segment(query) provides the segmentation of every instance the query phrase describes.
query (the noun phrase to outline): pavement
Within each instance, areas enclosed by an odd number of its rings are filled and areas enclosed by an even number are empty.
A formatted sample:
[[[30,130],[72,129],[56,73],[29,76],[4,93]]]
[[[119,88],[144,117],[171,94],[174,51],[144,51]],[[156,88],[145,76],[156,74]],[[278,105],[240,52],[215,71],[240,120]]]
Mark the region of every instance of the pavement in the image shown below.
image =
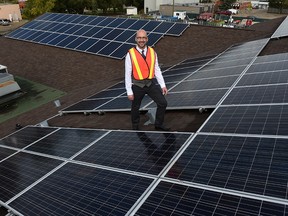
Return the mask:
[[[238,17],[254,16],[261,19],[273,19],[285,16],[287,16],[287,14],[283,14],[269,13],[268,14],[267,9],[254,9],[250,10],[241,10],[240,9],[239,14],[236,15],[232,15],[236,17],[240,16]]]

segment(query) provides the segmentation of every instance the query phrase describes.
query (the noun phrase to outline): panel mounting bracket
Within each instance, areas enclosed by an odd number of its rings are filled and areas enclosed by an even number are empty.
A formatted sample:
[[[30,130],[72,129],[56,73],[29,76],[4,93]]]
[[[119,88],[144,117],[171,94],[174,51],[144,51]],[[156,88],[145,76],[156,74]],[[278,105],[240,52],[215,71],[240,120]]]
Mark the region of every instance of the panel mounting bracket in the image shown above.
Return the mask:
[[[144,115],[148,116],[149,120],[144,123],[144,125],[154,124],[155,122],[155,120],[157,108],[153,108],[149,109],[147,113]]]

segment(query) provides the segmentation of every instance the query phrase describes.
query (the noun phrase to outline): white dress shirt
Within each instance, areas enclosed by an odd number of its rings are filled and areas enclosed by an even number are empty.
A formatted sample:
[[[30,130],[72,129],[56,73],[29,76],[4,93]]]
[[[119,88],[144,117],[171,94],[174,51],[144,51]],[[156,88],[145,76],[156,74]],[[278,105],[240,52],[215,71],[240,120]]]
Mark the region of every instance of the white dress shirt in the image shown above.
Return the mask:
[[[125,86],[127,93],[127,95],[133,95],[132,86],[132,64],[129,52],[128,52],[125,58]],[[164,79],[162,75],[162,73],[158,63],[158,58],[156,52],[155,53],[156,60],[155,63],[155,77],[157,81],[161,88],[166,87]],[[140,49],[137,45],[136,48],[140,53],[142,53],[142,49]],[[146,57],[147,49],[147,45],[144,50],[144,53]]]

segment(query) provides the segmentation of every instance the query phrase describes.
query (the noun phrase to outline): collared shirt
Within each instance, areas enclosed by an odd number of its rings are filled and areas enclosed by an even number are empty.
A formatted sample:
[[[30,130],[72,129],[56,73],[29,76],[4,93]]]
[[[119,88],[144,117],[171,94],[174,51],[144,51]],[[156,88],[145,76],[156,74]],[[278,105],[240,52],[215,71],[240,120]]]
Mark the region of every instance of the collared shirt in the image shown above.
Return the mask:
[[[127,95],[133,95],[132,86],[132,64],[131,60],[130,55],[128,52],[125,58],[125,85],[127,93]],[[155,77],[157,81],[161,88],[166,87],[164,79],[160,68],[158,64],[158,60],[157,55],[155,52],[156,57],[155,66]],[[136,48],[140,53],[142,53],[142,49],[140,49],[137,45]],[[144,50],[144,54],[146,55],[147,51],[147,45]]]

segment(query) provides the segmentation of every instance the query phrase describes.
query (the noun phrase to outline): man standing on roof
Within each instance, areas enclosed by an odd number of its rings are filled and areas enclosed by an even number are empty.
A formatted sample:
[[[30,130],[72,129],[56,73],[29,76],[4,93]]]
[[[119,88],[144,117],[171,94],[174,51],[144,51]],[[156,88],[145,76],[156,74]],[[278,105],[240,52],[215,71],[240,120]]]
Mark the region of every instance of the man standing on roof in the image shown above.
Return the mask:
[[[158,60],[157,55],[153,48],[146,45],[148,41],[148,39],[146,31],[142,29],[139,29],[136,34],[135,40],[137,44],[136,47],[131,48],[128,52],[125,59],[125,85],[129,101],[132,101],[131,110],[132,130],[139,130],[140,115],[139,110],[143,99],[146,93],[157,105],[157,108],[155,122],[155,129],[158,130],[167,131],[170,129],[164,126],[164,117],[167,105],[167,102],[164,96],[168,93],[163,76],[158,64]],[[156,79],[161,88],[152,81],[155,76]]]

